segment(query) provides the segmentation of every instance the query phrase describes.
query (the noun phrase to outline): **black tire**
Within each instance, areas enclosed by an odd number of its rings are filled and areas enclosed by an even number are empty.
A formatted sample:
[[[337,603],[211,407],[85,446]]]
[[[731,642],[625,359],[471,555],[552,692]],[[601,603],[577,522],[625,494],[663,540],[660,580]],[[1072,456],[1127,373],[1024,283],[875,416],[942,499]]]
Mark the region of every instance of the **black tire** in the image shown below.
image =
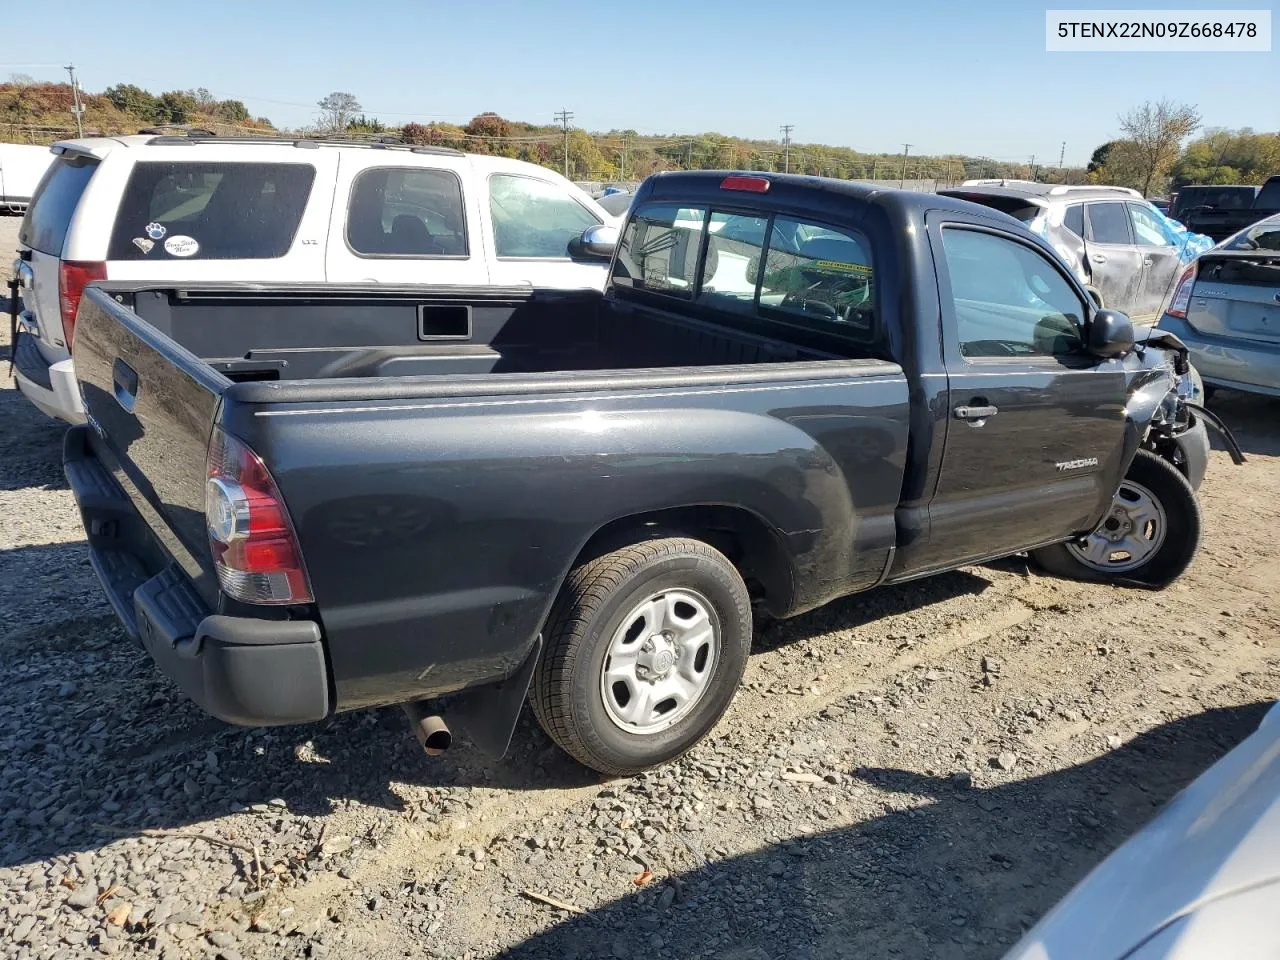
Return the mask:
[[[579,565],[570,574],[555,603],[543,634],[547,644],[532,679],[530,698],[534,714],[546,733],[566,752],[587,767],[608,775],[629,776],[671,760],[689,750],[715,726],[732,700],[745,668],[752,637],[751,601],[746,586],[729,559],[704,542],[684,538],[665,538],[630,545]],[[644,597],[659,594],[665,589],[693,590],[707,601],[713,629],[718,630],[719,649],[703,691],[683,717],[660,731],[638,734],[623,729],[608,716],[600,679],[614,634]]]
[[[1032,551],[1032,558],[1045,570],[1059,576],[1094,582],[1113,582],[1150,588],[1163,588],[1183,574],[1193,560],[1201,539],[1202,521],[1200,508],[1192,488],[1177,468],[1151,451],[1139,450],[1125,478],[1143,486],[1158,503],[1164,513],[1166,528],[1163,542],[1140,566],[1121,571],[1110,571],[1089,565],[1076,556],[1067,543],[1060,543]]]

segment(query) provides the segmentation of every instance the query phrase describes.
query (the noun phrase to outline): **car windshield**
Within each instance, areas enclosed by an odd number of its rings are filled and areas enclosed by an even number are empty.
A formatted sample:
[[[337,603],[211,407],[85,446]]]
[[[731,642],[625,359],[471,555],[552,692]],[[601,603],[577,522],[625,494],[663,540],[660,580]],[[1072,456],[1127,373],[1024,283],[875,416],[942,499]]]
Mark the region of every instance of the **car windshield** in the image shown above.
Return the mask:
[[[1280,251],[1280,216],[1273,216],[1263,220],[1238,234],[1224,245],[1224,249],[1231,250],[1257,250]]]

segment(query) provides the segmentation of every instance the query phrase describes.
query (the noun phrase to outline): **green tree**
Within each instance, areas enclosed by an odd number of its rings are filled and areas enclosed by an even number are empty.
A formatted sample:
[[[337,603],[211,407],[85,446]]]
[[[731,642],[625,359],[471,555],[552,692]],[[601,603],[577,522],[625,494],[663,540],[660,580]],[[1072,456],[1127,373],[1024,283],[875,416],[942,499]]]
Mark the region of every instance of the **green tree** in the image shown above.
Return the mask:
[[[155,107],[154,116],[155,121],[161,123],[184,124],[189,122],[197,111],[198,105],[192,96],[184,91],[171,91],[160,94]]]
[[[1140,191],[1144,196],[1149,195],[1153,187],[1163,190],[1168,173],[1179,156],[1181,145],[1200,125],[1200,114],[1194,106],[1174,103],[1165,98],[1155,103],[1149,101],[1120,117],[1120,127],[1126,138],[1132,145],[1132,154],[1141,182]]]
[[[219,117],[232,123],[245,123],[251,118],[246,106],[241,100],[229,100],[220,101],[216,106],[215,112]]]
[[[123,112],[128,113],[148,122],[156,120],[157,98],[146,90],[131,84],[119,84],[108,88],[102,93],[112,105]]]

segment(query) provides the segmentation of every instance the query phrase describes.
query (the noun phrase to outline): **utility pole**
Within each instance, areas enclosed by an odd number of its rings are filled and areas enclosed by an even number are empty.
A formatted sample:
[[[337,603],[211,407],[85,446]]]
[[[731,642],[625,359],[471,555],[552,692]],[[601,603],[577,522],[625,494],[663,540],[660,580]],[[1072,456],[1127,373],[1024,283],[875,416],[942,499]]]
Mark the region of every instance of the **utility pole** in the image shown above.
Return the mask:
[[[686,159],[685,170],[692,170],[692,150],[693,142],[692,138],[686,141]]]
[[[553,115],[555,119],[562,123],[564,131],[564,175],[568,180],[569,176],[569,130],[568,123],[575,115],[571,112],[566,110],[562,110]]]
[[[791,142],[791,138],[790,134],[794,127],[792,124],[785,124],[780,126],[780,130],[782,134],[782,141],[784,149],[784,172],[789,173],[789,149]]]
[[[905,142],[900,179],[900,188],[905,187],[905,176],[907,165],[907,160],[911,144]]]
[[[624,133],[624,143],[622,155],[621,174],[621,179],[625,181],[626,179],[626,173],[629,142],[629,135]]]
[[[75,70],[74,63],[63,68],[69,73],[73,94],[74,103],[73,110],[75,117],[78,137],[83,137],[83,107],[81,102],[79,89],[75,74]]]
[[[1061,147],[1059,160],[1058,167],[1060,171],[1063,167],[1064,163],[1065,151],[1066,142],[1064,140]]]
[[[1035,167],[1036,155],[1032,154],[1030,157],[1030,179],[1035,182]]]

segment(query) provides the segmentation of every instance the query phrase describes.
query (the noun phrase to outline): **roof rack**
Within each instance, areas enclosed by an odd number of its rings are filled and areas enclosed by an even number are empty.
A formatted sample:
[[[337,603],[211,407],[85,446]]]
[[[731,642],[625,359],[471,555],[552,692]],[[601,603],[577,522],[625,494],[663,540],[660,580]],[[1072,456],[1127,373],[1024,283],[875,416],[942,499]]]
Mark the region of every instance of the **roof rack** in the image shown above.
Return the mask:
[[[370,149],[396,149],[418,154],[464,156],[464,152],[448,147],[407,143],[400,138],[390,135],[375,135],[370,138],[348,137],[296,137],[263,135],[241,136],[222,136],[209,130],[180,128],[176,133],[172,128],[152,127],[138,132],[152,137],[146,145],[188,145],[215,140],[221,145],[260,144],[292,145],[304,149],[315,149],[321,146],[355,146]]]
[[[1056,185],[1049,192],[1054,195],[1061,195],[1070,193],[1083,192],[1121,193],[1142,199],[1142,194],[1135,189],[1116,186],[1098,185]]]

